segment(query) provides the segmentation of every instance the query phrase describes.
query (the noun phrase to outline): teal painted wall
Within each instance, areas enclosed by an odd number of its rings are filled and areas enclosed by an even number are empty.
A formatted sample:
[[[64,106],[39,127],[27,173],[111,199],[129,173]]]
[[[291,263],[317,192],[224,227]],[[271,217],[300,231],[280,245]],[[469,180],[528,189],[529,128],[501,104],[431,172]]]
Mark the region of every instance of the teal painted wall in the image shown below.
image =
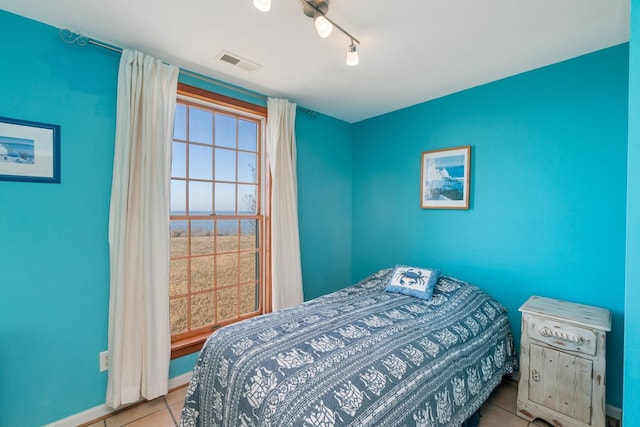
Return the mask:
[[[320,115],[314,117],[298,111],[296,121],[296,137],[297,141],[300,245],[302,257],[302,267],[304,287],[304,299],[308,300],[345,287],[351,284],[351,171],[352,163],[351,152],[351,125],[336,119]]]
[[[98,372],[98,353],[107,348],[109,281],[108,218],[115,132],[116,92],[119,55],[94,47],[69,46],[60,41],[57,29],[0,10],[0,39],[7,41],[0,48],[3,66],[0,70],[0,116],[61,125],[62,184],[38,184],[0,181],[0,291],[0,426],[35,426],[49,423],[104,404],[107,374]],[[335,224],[326,217],[316,216],[335,205],[339,219],[350,217],[350,188],[341,186],[350,179],[350,127],[346,123],[323,116],[312,120],[300,115],[298,122],[299,169],[303,171],[299,189],[301,194],[321,193],[323,208],[315,212],[318,200],[300,197],[301,227],[314,227],[309,231],[301,229],[302,246],[310,249],[302,256],[304,279],[311,284],[304,295],[319,295],[323,283],[339,280],[345,285],[350,279],[350,257],[337,258],[320,247],[327,245],[340,248],[338,253],[350,254],[350,222]],[[181,81],[255,103],[257,98],[181,75]],[[172,361],[169,377],[176,377],[192,370],[196,355]],[[334,136],[333,146],[314,147],[323,131]],[[343,156],[342,166],[327,167],[334,156]],[[316,258],[324,256],[333,263],[333,271]]]
[[[608,379],[607,402],[619,407],[622,402],[622,378],[627,131],[628,45],[625,44],[354,124],[353,185],[353,281],[358,280],[371,272],[400,263],[440,268],[443,272],[477,284],[500,300],[509,310],[513,331],[519,336],[520,314],[517,309],[528,297],[535,294],[605,307],[613,313],[613,329],[608,340]],[[471,206],[469,210],[424,210],[419,208],[420,152],[464,145],[472,145]]]
[[[629,82],[629,119],[628,152],[627,225],[626,283],[625,294],[624,381],[624,426],[631,426],[640,425],[640,407],[637,403],[640,399],[640,331],[640,311],[637,306],[640,296],[640,235],[640,182],[637,171],[640,167],[640,0],[631,0],[631,20]]]
[[[115,126],[116,82],[119,56],[88,48],[84,49],[62,43],[55,29],[0,11],[0,30],[2,66],[0,70],[0,116],[61,125],[61,184],[0,182],[0,269],[2,273],[0,307],[0,426],[34,426],[53,421],[105,402],[106,374],[98,372],[98,352],[107,349],[108,295],[109,270],[107,229]]]

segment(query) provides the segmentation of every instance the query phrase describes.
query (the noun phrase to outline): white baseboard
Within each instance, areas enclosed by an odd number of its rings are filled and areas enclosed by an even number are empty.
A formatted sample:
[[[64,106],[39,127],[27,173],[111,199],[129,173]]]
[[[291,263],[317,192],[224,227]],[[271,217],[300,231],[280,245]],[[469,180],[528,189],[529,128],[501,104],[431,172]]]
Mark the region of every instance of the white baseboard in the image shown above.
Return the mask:
[[[606,416],[613,418],[621,422],[622,422],[622,412],[621,408],[620,408],[607,404],[605,410],[606,408]]]
[[[74,427],[79,425],[88,423],[95,420],[106,416],[114,412],[135,404],[136,403],[123,405],[116,409],[111,408],[104,404],[94,407],[84,411],[54,422],[45,426],[46,427]],[[169,389],[176,388],[187,384],[191,380],[192,373],[189,372],[169,380]]]
[[[191,371],[174,378],[173,378],[169,380],[169,390],[179,387],[183,386],[189,383],[191,379],[192,375]]]

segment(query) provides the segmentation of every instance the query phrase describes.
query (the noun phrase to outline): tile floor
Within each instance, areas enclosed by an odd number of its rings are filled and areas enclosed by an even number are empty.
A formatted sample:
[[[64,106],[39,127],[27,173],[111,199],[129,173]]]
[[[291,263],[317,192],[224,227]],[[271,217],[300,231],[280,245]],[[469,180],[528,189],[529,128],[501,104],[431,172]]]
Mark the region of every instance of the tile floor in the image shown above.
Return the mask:
[[[171,391],[168,395],[116,412],[105,419],[84,425],[86,427],[119,427],[123,426],[132,427],[175,427],[179,424],[180,416],[182,409],[187,388],[186,384],[185,386]]]
[[[172,391],[166,396],[133,407],[116,413],[105,419],[87,425],[87,427],[174,427],[178,425],[186,390],[186,386]],[[480,427],[532,427],[551,426],[545,422],[540,420],[530,423],[516,415],[517,385],[516,381],[506,380],[495,390],[481,409]]]

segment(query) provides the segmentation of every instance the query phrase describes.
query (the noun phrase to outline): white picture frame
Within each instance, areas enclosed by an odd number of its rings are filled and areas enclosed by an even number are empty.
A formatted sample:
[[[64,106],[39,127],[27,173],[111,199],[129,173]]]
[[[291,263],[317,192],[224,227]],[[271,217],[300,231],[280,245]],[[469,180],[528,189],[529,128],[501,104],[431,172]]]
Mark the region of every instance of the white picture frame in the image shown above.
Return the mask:
[[[421,209],[469,209],[470,177],[470,167],[471,145],[453,148],[427,151],[422,152],[421,163]]]

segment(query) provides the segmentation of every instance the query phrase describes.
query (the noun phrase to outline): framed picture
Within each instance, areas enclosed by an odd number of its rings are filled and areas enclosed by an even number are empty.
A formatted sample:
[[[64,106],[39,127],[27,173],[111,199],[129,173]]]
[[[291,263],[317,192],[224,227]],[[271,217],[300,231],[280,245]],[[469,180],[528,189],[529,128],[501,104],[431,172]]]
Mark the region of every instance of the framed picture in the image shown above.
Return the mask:
[[[421,208],[447,209],[469,209],[470,168],[470,146],[430,151],[422,152],[421,185]]]
[[[0,180],[36,182],[53,183],[60,183],[60,126],[0,117]]]

